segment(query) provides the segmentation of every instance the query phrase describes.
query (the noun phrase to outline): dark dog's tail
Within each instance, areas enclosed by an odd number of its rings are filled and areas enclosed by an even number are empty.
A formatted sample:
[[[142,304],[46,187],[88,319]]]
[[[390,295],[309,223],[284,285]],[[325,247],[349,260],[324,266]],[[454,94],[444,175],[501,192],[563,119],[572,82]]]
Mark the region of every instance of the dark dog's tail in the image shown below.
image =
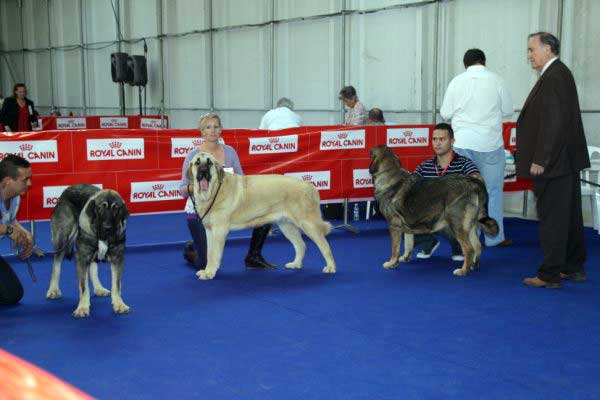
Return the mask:
[[[79,229],[74,226],[68,236],[59,237],[59,235],[53,235],[53,241],[55,252],[56,253],[64,252],[64,256],[67,260],[71,260],[75,251],[75,243]]]
[[[491,236],[496,236],[499,232],[499,226],[496,220],[487,216],[478,220],[480,224],[483,231],[487,234]]]
[[[482,229],[487,235],[492,236],[496,236],[499,232],[499,226],[496,220],[490,217],[488,213],[488,195],[487,190],[483,181],[479,180],[480,186],[480,190],[478,191],[479,203],[484,206],[480,208],[478,216],[478,221],[480,224]]]

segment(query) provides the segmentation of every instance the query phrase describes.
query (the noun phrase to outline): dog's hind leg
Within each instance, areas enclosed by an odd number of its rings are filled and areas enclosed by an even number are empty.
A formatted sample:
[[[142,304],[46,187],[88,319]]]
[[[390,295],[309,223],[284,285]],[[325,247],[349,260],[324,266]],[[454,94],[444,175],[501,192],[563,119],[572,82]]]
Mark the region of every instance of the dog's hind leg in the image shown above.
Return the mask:
[[[59,285],[61,270],[61,264],[65,255],[64,252],[58,252],[54,254],[54,259],[52,268],[50,284],[46,294],[46,299],[56,299],[61,298],[62,294],[60,290]]]
[[[77,318],[80,317],[88,317],[90,309],[90,295],[88,281],[90,259],[84,259],[84,257],[80,255],[83,251],[80,251],[77,255],[77,270],[79,294],[79,303],[72,315]]]
[[[324,273],[332,274],[336,272],[336,265],[329,245],[325,237],[323,229],[321,225],[322,221],[320,219],[317,221],[301,221],[301,228],[304,232],[318,247],[327,264],[322,271]]]
[[[111,297],[111,301],[114,312],[118,314],[128,313],[131,309],[124,302],[121,296],[122,276],[124,268],[124,262],[122,257],[111,263],[111,292],[110,290]]]
[[[454,270],[453,274],[457,276],[463,276],[467,275],[471,266],[473,260],[474,254],[474,250],[469,239],[468,234],[461,228],[459,232],[456,232],[456,240],[460,243],[464,259],[462,267]]]
[[[411,258],[414,245],[414,235],[412,234],[404,233],[404,252],[402,256],[399,260],[401,262],[409,262]]]
[[[207,267],[203,270],[199,270],[196,274],[197,277],[202,280],[208,280],[213,279],[219,269],[226,237],[228,233],[228,229],[213,227],[210,229],[206,227],[207,245]]]
[[[403,232],[396,228],[389,226],[388,228],[390,233],[392,252],[390,260],[384,263],[383,266],[386,269],[392,269],[396,267],[399,259],[401,242],[402,242],[402,238]]]
[[[99,279],[98,274],[98,265],[95,261],[90,264],[90,275],[95,296],[104,297],[110,295],[110,290],[104,288]]]
[[[482,251],[482,246],[477,233],[478,230],[476,225],[474,225],[469,233],[469,240],[474,250],[473,262],[470,268],[473,269],[478,269],[480,265],[480,259]]]
[[[292,223],[284,222],[279,222],[279,227],[284,236],[291,242],[294,248],[295,252],[295,257],[293,261],[289,263],[285,264],[285,268],[292,269],[302,269],[302,262],[305,254],[306,248],[306,244],[302,238],[300,230]]]

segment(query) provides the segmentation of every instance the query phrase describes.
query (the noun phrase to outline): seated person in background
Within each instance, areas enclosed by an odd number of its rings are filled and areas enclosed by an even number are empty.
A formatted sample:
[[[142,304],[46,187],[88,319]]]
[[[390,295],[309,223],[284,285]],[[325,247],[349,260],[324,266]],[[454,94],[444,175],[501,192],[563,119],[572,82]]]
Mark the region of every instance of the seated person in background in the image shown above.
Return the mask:
[[[341,89],[339,94],[339,98],[344,104],[346,108],[344,123],[344,125],[364,125],[366,122],[366,112],[364,107],[362,103],[358,100],[355,88],[352,86],[347,86]]]
[[[369,112],[368,114],[367,125],[385,125],[385,121],[382,110],[378,108],[372,108]]]
[[[59,109],[54,109],[50,112],[50,116],[61,116],[61,113]]]
[[[277,101],[276,108],[267,112],[263,117],[260,124],[259,129],[276,130],[302,126],[302,120],[300,116],[293,111],[294,104],[290,99],[283,97]]]
[[[416,168],[413,174],[428,179],[434,179],[445,175],[456,174],[462,174],[482,179],[476,166],[471,160],[454,152],[453,148],[454,140],[454,133],[452,127],[446,123],[440,123],[435,126],[432,137],[432,144],[435,155],[434,157],[423,162]],[[416,234],[414,237],[414,247],[422,250],[415,257],[424,259],[429,258],[436,251],[440,244],[437,238],[432,234]],[[460,245],[450,234],[447,230],[439,232],[448,239],[451,245],[453,261],[463,261],[464,259]]]

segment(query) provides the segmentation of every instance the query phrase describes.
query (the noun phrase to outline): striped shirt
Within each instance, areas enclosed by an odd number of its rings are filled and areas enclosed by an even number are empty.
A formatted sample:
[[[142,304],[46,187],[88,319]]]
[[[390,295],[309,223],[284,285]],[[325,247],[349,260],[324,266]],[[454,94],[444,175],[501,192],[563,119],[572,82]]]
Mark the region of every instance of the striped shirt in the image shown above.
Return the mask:
[[[425,178],[436,178],[445,175],[459,174],[470,175],[475,173],[479,174],[479,171],[477,167],[470,159],[459,154],[455,153],[455,156],[447,168],[446,172],[444,173],[445,168],[441,167],[437,162],[437,157],[434,157],[423,162],[416,168],[413,174]]]

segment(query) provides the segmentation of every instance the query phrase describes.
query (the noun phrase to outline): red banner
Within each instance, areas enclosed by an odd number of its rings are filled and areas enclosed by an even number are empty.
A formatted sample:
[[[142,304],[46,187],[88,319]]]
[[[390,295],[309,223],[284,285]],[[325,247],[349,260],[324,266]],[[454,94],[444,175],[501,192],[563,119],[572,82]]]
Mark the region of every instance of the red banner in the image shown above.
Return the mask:
[[[38,118],[38,123],[42,130],[68,130],[91,129],[164,129],[168,128],[168,116],[152,116],[42,116]]]
[[[18,154],[31,161],[34,185],[23,200],[19,215],[20,219],[48,219],[58,198],[66,186],[76,183],[91,183],[118,190],[126,201],[131,213],[146,213],[182,210],[185,202],[178,191],[182,165],[187,154],[201,143],[197,129],[173,130],[123,129],[89,129],[85,131],[56,131],[9,133],[0,136],[0,159],[10,153]],[[237,151],[245,174],[285,174],[309,181],[318,189],[322,200],[350,198],[369,198],[373,196],[372,180],[368,172],[370,148],[379,145],[387,145],[399,156],[404,167],[412,171],[425,159],[432,157],[431,136],[433,125],[408,125],[404,126],[373,126],[343,127],[337,126],[292,128],[279,131],[236,129],[223,131],[223,141]],[[514,152],[514,123],[505,124],[503,133],[507,151]],[[505,191],[527,190],[531,188],[531,182],[523,179],[506,182]],[[507,174],[514,170],[514,164],[507,164]]]

